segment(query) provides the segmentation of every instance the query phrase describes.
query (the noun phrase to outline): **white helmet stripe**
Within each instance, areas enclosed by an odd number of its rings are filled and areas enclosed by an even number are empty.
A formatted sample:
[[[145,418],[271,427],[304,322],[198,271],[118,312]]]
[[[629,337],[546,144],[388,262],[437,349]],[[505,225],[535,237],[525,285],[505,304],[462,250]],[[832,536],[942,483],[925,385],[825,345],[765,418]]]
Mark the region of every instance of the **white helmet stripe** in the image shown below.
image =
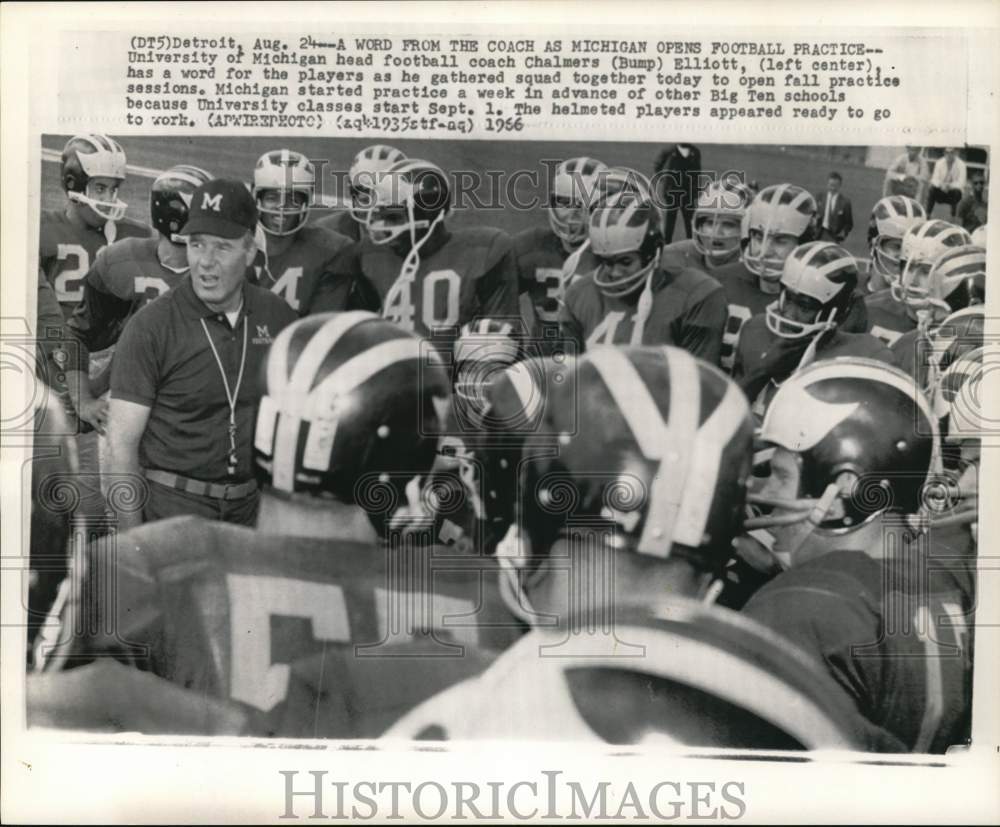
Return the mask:
[[[290,377],[288,373],[288,352],[293,336],[279,336],[272,346],[272,351],[268,361],[268,391],[270,395],[286,398],[290,396],[306,395],[315,378],[317,371],[329,352],[346,332],[361,322],[378,317],[368,311],[351,311],[337,314],[330,314],[330,319],[313,335],[300,356]]]
[[[157,181],[166,180],[179,180],[197,187],[202,185],[204,181],[186,172],[172,171],[168,171],[157,177]]]
[[[691,470],[687,477],[677,520],[672,537],[673,541],[696,547],[702,545],[718,478],[723,450],[750,414],[746,399],[736,384],[729,381],[722,399],[706,421],[698,430],[695,437],[691,461]]]
[[[419,360],[425,352],[430,359],[433,351],[425,346],[421,340],[408,336],[380,343],[349,359],[324,378],[307,396],[300,397],[304,417],[310,420],[329,412],[318,406],[327,404],[334,393],[341,394],[349,392],[389,366],[408,359]]]
[[[623,351],[613,347],[598,347],[589,352],[590,363],[597,369],[627,424],[643,455],[658,462],[648,500],[647,515],[637,550],[642,553],[663,557],[669,556],[674,529],[689,474],[693,444],[691,438],[697,429],[701,395],[671,395],[669,419],[664,421],[649,390]],[[664,348],[672,387],[700,388],[697,364],[689,354],[673,348]]]

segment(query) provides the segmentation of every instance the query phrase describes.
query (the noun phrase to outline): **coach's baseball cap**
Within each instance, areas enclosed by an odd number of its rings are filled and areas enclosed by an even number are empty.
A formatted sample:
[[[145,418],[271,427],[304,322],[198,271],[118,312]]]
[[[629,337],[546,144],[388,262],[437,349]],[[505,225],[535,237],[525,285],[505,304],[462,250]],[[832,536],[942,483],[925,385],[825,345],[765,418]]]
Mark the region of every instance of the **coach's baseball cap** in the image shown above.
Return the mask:
[[[240,238],[248,231],[254,231],[258,221],[258,211],[254,200],[245,183],[234,179],[214,179],[198,187],[193,193],[187,222],[178,234],[185,236],[201,233],[227,238]]]

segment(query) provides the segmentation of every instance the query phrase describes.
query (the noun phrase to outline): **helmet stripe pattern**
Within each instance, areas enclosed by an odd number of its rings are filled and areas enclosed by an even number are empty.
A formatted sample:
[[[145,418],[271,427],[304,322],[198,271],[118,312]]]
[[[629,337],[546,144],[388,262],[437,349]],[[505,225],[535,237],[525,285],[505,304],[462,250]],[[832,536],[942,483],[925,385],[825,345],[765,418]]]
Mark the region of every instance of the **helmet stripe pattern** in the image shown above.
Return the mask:
[[[735,386],[729,387],[722,401],[700,428],[698,424],[702,402],[699,393],[671,394],[669,412],[665,422],[649,389],[624,351],[611,347],[597,347],[588,352],[588,360],[597,370],[643,455],[661,463],[648,496],[649,508],[637,551],[656,556],[669,556],[672,541],[696,547],[703,543],[722,448],[744,424],[749,413],[745,399]],[[699,389],[698,363],[690,354],[675,348],[663,347],[671,387]]]
[[[814,363],[794,374],[783,384],[767,410],[760,431],[760,440],[780,445],[794,452],[801,452],[814,446],[840,421],[850,415],[856,404],[835,405],[817,400],[807,392],[811,385],[830,379],[856,378],[887,384],[912,398],[926,419],[926,423],[916,428],[925,427],[933,434],[936,457],[938,444],[937,420],[926,398],[915,386],[912,378],[903,372],[882,362],[856,357],[841,357]],[[794,396],[798,403],[775,405],[779,394],[783,397]],[[788,434],[795,434],[795,441],[789,441]]]

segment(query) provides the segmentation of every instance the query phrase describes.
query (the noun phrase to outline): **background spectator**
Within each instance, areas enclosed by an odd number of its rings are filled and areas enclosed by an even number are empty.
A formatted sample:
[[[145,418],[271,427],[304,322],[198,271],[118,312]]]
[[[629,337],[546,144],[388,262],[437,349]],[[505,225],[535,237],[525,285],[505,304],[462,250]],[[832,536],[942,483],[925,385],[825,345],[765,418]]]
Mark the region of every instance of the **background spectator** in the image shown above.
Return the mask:
[[[924,203],[927,196],[927,189],[930,177],[930,169],[926,159],[922,157],[920,146],[907,146],[905,151],[894,160],[887,170],[883,191],[883,196],[896,195],[903,195]]]
[[[676,144],[673,148],[663,150],[658,157],[655,166],[657,176],[657,188],[664,210],[664,243],[671,243],[678,210],[682,215],[687,239],[692,238],[692,219],[699,189],[698,181],[702,168],[701,154],[698,148],[689,144]]]
[[[829,173],[826,192],[817,194],[816,199],[819,209],[820,224],[819,229],[819,240],[831,240],[841,244],[853,228],[853,218],[851,200],[840,191],[842,186],[842,176],[837,171]]]
[[[985,196],[985,177],[983,173],[977,170],[971,176],[970,192],[962,199],[957,208],[957,218],[964,229],[971,233],[979,227],[987,224],[987,202]]]
[[[931,218],[936,203],[945,203],[949,205],[951,218],[955,218],[957,205],[962,198],[965,190],[967,174],[966,167],[963,161],[958,158],[955,147],[946,147],[944,156],[935,163],[930,185],[927,207],[928,218]]]

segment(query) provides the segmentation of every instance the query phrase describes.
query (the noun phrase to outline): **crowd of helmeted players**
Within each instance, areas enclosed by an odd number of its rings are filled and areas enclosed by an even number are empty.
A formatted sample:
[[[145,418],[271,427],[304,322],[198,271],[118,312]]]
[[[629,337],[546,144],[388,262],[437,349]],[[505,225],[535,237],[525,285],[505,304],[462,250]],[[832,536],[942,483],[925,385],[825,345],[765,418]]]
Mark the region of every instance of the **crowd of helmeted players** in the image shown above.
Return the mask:
[[[734,175],[700,192],[691,241],[664,245],[655,185],[639,172],[581,157],[564,160],[552,176],[547,224],[511,236],[489,227],[449,229],[450,177],[435,165],[378,144],[359,151],[350,168],[352,207],[313,222],[316,177],[309,159],[288,149],[267,153],[257,165],[252,190],[260,210],[259,257],[247,277],[281,294],[302,317],[272,344],[253,448],[263,492],[256,529],[187,517],[144,525],[123,536],[67,544],[68,513],[52,506],[68,462],[99,462],[84,438],[48,438],[65,449],[55,460],[40,450],[34,469],[29,627],[29,720],[41,725],[297,737],[534,738],[757,748],[941,752],[970,740],[980,382],[984,351],[985,243],[900,195],[880,199],[871,213],[870,260],[860,261],[836,243],[815,241],[817,204],[806,189],[787,182],[754,191]],[[212,175],[188,164],[168,169],[151,186],[152,236],[126,221],[116,187],[125,178],[125,152],[106,136],[76,136],[62,155],[67,210],[42,216],[39,319],[53,294],[83,359],[61,405],[41,407],[38,445],[68,411],[72,432],[106,424],[102,363],[135,310],[186,278],[182,227],[191,194]],[[116,245],[138,245],[148,246],[142,277],[104,279]],[[67,359],[57,346],[42,359]]]

